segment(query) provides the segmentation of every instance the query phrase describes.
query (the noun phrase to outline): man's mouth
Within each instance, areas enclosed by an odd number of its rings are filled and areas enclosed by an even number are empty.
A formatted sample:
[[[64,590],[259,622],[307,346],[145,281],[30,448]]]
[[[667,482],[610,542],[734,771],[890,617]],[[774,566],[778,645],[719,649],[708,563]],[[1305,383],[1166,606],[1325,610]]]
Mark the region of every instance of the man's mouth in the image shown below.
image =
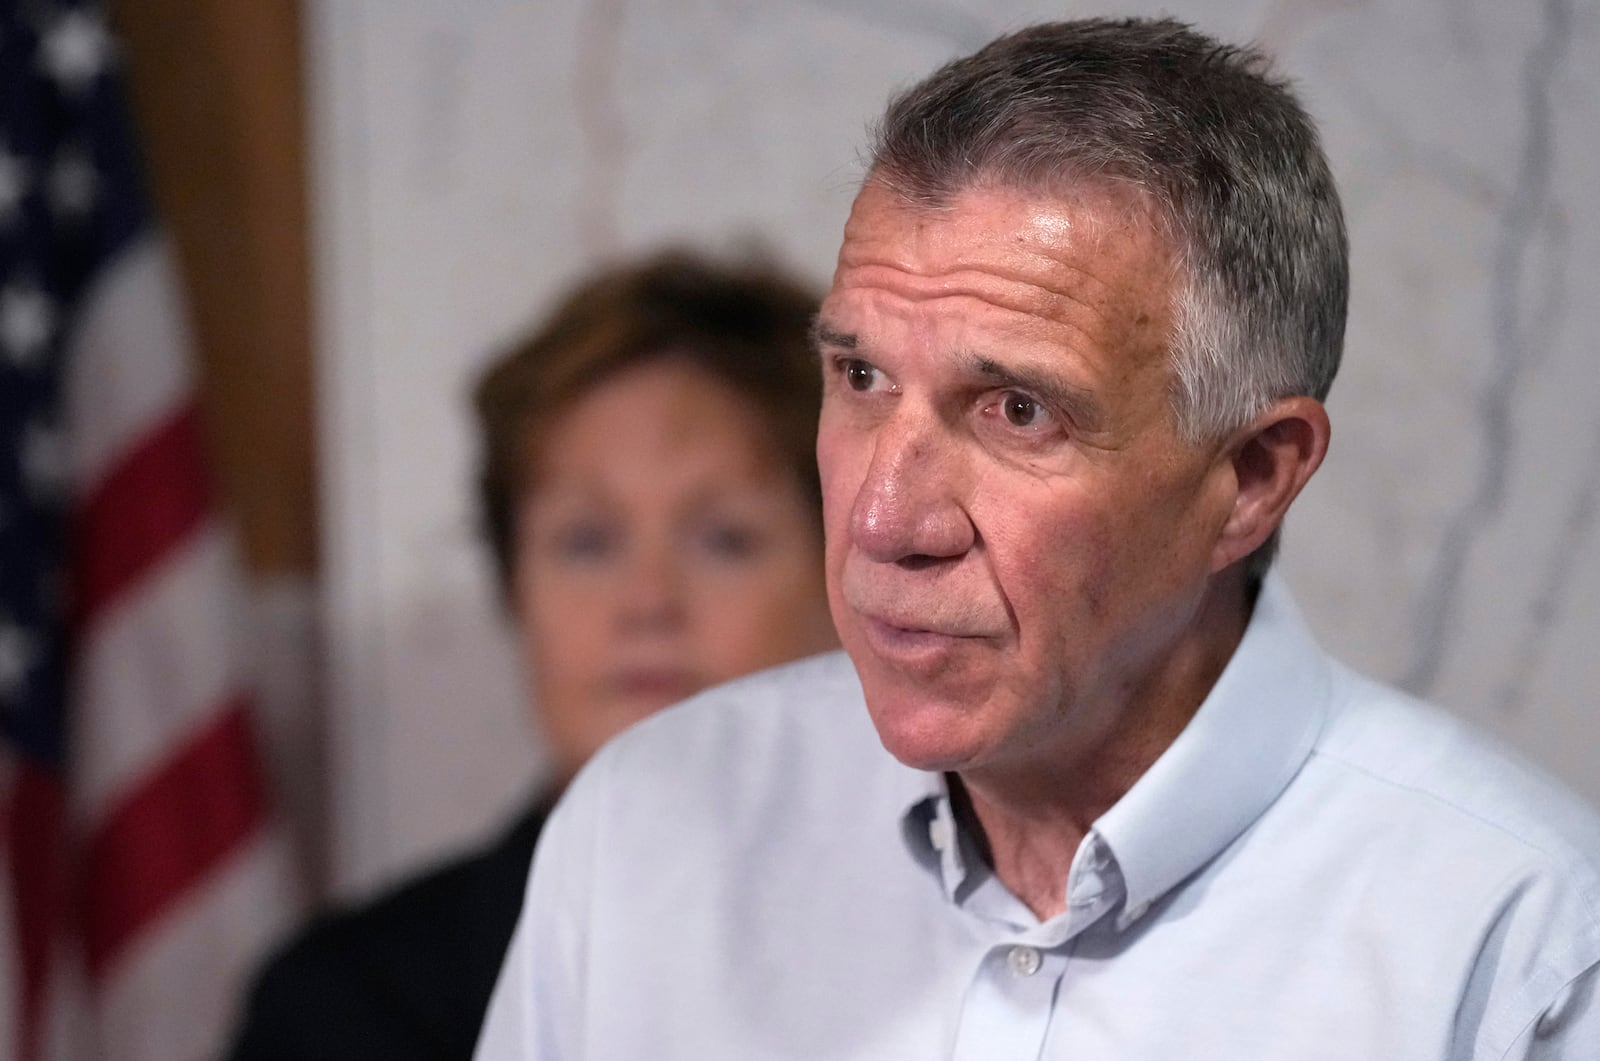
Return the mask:
[[[981,640],[981,636],[959,632],[901,617],[889,619],[879,618],[866,614],[860,614],[860,625],[866,640],[876,655],[886,659],[911,664],[925,662]]]

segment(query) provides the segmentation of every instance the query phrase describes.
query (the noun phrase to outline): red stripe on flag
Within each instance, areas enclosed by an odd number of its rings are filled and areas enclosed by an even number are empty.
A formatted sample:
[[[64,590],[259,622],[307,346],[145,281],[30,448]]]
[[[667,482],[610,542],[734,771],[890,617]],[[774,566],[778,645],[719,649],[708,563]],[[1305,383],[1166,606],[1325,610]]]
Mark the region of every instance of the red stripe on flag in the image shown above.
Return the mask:
[[[62,786],[57,775],[24,762],[17,770],[2,832],[8,848],[20,976],[19,1019],[15,1034],[16,1057],[25,1061],[38,1058],[52,958],[65,925],[65,897],[68,893],[64,838],[65,800]]]
[[[207,516],[212,504],[211,480],[203,458],[204,450],[196,406],[189,400],[144,436],[93,490],[73,518],[73,630],[80,632],[132,585],[153,568]]]
[[[171,759],[110,813],[88,843],[85,867],[84,945],[90,980],[98,983],[118,957],[149,928],[248,841],[265,822],[265,801],[259,778],[255,744],[248,718],[249,698],[240,695],[222,706],[208,726],[175,751]]]

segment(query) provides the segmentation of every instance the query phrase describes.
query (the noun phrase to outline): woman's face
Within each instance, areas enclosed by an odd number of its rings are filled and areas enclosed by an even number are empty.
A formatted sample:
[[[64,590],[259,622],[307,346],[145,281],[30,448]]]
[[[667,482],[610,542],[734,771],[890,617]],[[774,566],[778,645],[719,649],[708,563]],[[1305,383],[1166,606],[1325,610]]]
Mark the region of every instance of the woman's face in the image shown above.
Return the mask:
[[[519,510],[514,598],[532,678],[536,715],[561,775],[575,771],[601,744],[633,722],[706,686],[835,645],[824,589],[819,521],[794,475],[778,458],[757,404],[686,360],[667,359],[636,366],[607,379],[562,411],[543,433],[532,485]]]

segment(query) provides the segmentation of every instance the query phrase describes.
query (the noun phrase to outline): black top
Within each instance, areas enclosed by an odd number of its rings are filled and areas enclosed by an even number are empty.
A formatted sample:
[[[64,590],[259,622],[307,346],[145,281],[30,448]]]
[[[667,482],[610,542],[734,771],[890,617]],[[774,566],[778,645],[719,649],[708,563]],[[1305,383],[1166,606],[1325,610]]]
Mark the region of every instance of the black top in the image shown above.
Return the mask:
[[[321,915],[268,960],[253,985],[230,1057],[234,1061],[291,1061],[295,1059],[469,1059],[518,916],[535,843],[554,798],[547,796],[536,801],[493,846],[446,863],[361,906]]]

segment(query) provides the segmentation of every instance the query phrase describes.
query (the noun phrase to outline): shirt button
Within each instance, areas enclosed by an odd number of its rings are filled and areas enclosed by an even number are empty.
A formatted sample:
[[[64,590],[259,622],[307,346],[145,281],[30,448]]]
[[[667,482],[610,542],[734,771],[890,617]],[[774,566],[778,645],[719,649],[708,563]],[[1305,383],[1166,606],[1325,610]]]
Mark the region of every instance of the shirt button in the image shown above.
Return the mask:
[[[950,831],[948,823],[941,819],[935,819],[929,822],[929,839],[931,844],[936,851],[943,852],[950,844]]]
[[[1011,948],[1007,956],[1007,964],[1013,974],[1019,977],[1030,977],[1039,971],[1043,960],[1038,950],[1034,947],[1018,945]]]

